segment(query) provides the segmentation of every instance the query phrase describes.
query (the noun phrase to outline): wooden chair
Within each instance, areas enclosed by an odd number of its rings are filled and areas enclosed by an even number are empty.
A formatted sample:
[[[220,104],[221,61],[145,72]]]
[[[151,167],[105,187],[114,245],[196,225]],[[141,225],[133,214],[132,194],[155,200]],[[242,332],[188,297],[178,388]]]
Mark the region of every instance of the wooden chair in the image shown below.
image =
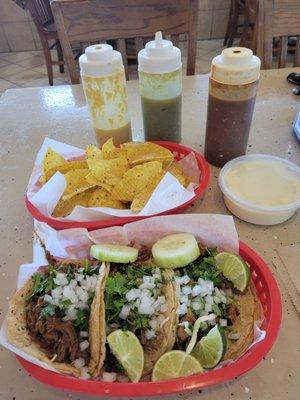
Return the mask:
[[[62,74],[64,71],[64,66],[63,55],[60,43],[58,39],[58,35],[54,21],[53,15],[50,7],[49,0],[26,0],[26,7],[29,11],[37,29],[41,42],[45,59],[47,69],[49,84],[51,87],[53,84],[53,65],[59,65],[59,69]],[[58,61],[53,61],[51,55],[51,49],[56,47],[57,53]],[[50,40],[55,42],[51,45],[49,44]]]
[[[72,53],[71,44],[81,42],[93,42],[107,40],[116,40],[116,48],[122,53],[127,79],[128,76],[125,39],[134,38],[137,53],[143,46],[143,38],[154,37],[155,32],[161,30],[164,35],[170,35],[174,44],[178,45],[180,34],[186,33],[188,40],[187,75],[193,75],[195,71],[197,36],[198,6],[198,0],[79,0],[53,0],[51,5],[65,59],[68,66],[72,84],[79,83],[79,74]]]
[[[231,0],[229,16],[227,27],[224,39],[224,45],[227,45],[227,47],[231,47],[233,43],[234,39],[240,37],[240,46],[245,46],[249,44],[247,44],[248,40],[252,43],[253,39],[255,20],[256,18],[257,0]],[[241,27],[241,33],[238,32]],[[242,18],[242,23],[240,23],[241,21]]]
[[[286,66],[288,47],[288,36],[296,36],[297,38],[296,46],[294,48],[295,53],[294,62],[294,66],[300,66],[300,0],[259,0],[258,16],[256,29],[257,31],[257,53],[260,57],[262,61],[262,65],[264,69],[268,69],[272,68],[274,42],[274,38],[279,38],[280,44],[279,42],[278,69]]]

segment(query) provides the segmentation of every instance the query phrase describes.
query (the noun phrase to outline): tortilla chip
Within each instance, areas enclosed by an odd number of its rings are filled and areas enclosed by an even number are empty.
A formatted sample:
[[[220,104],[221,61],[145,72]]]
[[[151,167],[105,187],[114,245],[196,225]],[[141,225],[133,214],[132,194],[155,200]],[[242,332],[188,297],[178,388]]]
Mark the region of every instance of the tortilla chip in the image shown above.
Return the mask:
[[[65,163],[60,166],[52,168],[48,171],[45,174],[45,180],[46,182],[57,172],[61,172],[59,173],[65,174],[70,171],[73,170],[80,169],[84,169],[88,168],[87,162],[84,160],[78,160],[74,161],[65,161]]]
[[[168,168],[167,171],[171,173],[181,184],[182,186],[186,187],[186,177],[182,169],[181,165],[177,162],[173,162]]]
[[[68,172],[64,175],[67,183],[67,185],[62,197],[63,200],[67,200],[71,198],[77,194],[81,193],[94,186],[90,184],[90,183],[86,181],[86,177],[89,173],[89,169],[79,169],[77,170],[73,170]]]
[[[119,182],[125,173],[129,169],[129,165],[125,157],[114,158],[116,159],[104,160],[99,160],[95,162],[89,159],[87,160],[90,171],[97,180],[100,186],[104,187],[106,190],[111,191],[114,186]]]
[[[91,160],[98,161],[103,159],[103,154],[101,150],[97,147],[93,145],[88,145],[86,148],[86,154],[87,160]]]
[[[164,175],[164,171],[162,173],[156,176],[148,186],[143,189],[140,193],[138,193],[132,202],[130,207],[132,211],[136,211],[137,212],[143,209],[146,204],[150,198],[153,192],[161,180]]]
[[[114,146],[113,139],[114,138],[110,138],[103,144],[102,149],[103,155],[103,159],[107,160],[108,159],[112,159],[117,158],[119,157],[121,153],[121,149]]]
[[[76,205],[86,207],[88,207],[88,202],[90,197],[94,190],[94,186],[93,188],[87,190],[81,193],[77,194],[70,198],[66,200],[60,199],[55,208],[52,214],[54,218],[62,217],[66,217],[67,216],[72,212]]]
[[[130,165],[134,165],[133,166],[147,162],[154,161],[168,162],[173,161],[174,157],[171,151],[165,148],[154,143],[148,142],[128,142],[130,143],[125,143],[121,145],[121,149],[125,149],[127,158]]]
[[[158,161],[152,161],[144,164],[135,166],[126,172],[123,177],[114,187],[112,191],[112,198],[122,201],[126,202],[131,201],[148,186],[162,173],[162,163]]]
[[[65,163],[66,161],[61,155],[56,152],[50,147],[49,147],[44,157],[43,162],[43,173],[44,173],[40,178],[40,182],[46,182],[46,173],[52,169],[57,168]]]
[[[108,191],[103,188],[96,188],[98,189],[94,189],[88,201],[87,207],[109,207],[119,209],[125,209],[124,204],[117,200],[111,199],[111,195]]]

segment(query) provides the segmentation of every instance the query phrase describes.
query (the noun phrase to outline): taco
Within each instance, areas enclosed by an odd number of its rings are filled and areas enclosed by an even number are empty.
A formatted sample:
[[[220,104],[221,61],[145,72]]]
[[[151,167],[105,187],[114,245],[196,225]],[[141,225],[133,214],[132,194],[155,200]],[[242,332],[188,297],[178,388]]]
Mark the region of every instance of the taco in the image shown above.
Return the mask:
[[[201,322],[197,337],[198,342],[209,333],[217,323],[226,336],[222,360],[236,359],[242,355],[253,341],[254,335],[254,325],[255,321],[260,319],[260,310],[254,287],[250,282],[243,292],[236,289],[230,281],[222,274],[221,270],[217,267],[215,257],[218,253],[216,249],[201,246],[201,255],[195,260],[184,267],[179,269],[175,269],[175,281],[177,286],[176,291],[178,304],[177,313],[179,320],[177,331],[176,342],[174,348],[185,351],[191,339],[195,322],[200,317],[208,316],[207,321]]]
[[[40,269],[28,279],[22,288],[16,292],[10,302],[7,320],[7,334],[9,342],[26,353],[37,358],[62,373],[72,374],[77,377],[89,378],[89,376],[97,377],[98,365],[102,363],[103,350],[105,346],[104,338],[100,334],[100,326],[104,324],[103,317],[100,313],[102,286],[104,282],[105,265],[98,262],[76,261],[58,261]]]
[[[105,320],[105,325],[100,326],[101,334],[104,342],[107,335],[119,329],[134,333],[141,343],[144,354],[144,361],[143,376],[150,373],[159,357],[172,348],[175,342],[175,332],[177,321],[173,275],[173,271],[161,270],[153,263],[150,250],[143,248],[139,250],[139,258],[134,262],[125,264],[115,263],[106,263],[106,277],[101,300],[101,314]],[[122,367],[111,351],[108,343],[106,346],[103,365],[98,365],[98,372],[124,372]]]

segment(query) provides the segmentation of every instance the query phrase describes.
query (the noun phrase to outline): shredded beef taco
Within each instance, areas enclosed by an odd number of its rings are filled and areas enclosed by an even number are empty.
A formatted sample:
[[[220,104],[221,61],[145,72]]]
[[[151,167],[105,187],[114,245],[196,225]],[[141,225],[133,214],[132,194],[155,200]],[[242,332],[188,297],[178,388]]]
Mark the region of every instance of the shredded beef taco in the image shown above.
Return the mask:
[[[153,262],[151,258],[151,253],[148,249],[144,248],[140,250],[138,259],[134,262],[125,264],[113,263],[107,263],[106,280],[103,286],[103,300],[101,312],[105,320],[105,327],[101,326],[102,338],[119,329],[134,333],[142,345],[144,353],[144,364],[143,375],[150,373],[159,357],[172,348],[175,341],[177,319],[173,275],[173,271],[160,270]],[[102,372],[124,372],[122,367],[112,353],[107,343]],[[102,366],[99,365],[99,373]]]
[[[183,268],[175,269],[175,281],[177,286],[176,291],[178,303],[177,312],[179,319],[177,330],[176,341],[174,348],[185,351],[191,339],[195,322],[198,318],[208,316],[207,321],[201,322],[199,330],[197,334],[197,342],[207,335],[216,324],[220,326],[226,337],[222,360],[236,359],[242,355],[253,341],[254,333],[254,322],[260,319],[260,312],[259,305],[253,285],[249,283],[246,289],[242,292],[236,289],[231,281],[225,278],[222,272],[217,266],[215,257],[218,253],[216,249],[210,248],[202,247],[200,256],[194,261]]]
[[[102,363],[103,351],[105,344],[104,339],[100,333],[100,325],[105,324],[99,311],[103,304],[101,304],[101,295],[105,272],[105,265],[98,262],[90,262],[86,260],[81,262],[72,261],[57,262],[42,268],[35,273],[13,297],[10,303],[7,319],[7,333],[9,341],[15,346],[51,366],[61,373],[73,374],[78,377],[88,378],[97,376],[98,365]]]

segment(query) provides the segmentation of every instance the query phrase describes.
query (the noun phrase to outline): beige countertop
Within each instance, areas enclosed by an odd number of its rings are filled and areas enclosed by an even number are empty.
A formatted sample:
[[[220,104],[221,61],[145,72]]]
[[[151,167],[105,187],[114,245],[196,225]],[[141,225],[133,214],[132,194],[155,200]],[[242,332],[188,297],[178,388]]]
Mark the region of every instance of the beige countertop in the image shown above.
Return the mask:
[[[94,140],[81,85],[40,88],[14,89],[4,93],[0,100],[1,165],[0,174],[1,193],[0,198],[0,323],[7,310],[7,303],[16,286],[16,280],[19,264],[32,261],[32,217],[26,212],[23,200],[23,195],[37,151],[46,136],[82,147]],[[277,341],[269,354],[256,368],[245,375],[230,382],[198,392],[166,397],[170,399],[217,399],[278,400],[299,398],[300,354],[300,320],[284,288],[279,281],[282,293],[283,309],[282,327]],[[292,94],[292,86],[286,82],[286,77],[291,70],[300,72],[300,68],[262,71],[260,85],[248,147],[248,153],[267,153],[283,157],[300,164],[300,146],[292,133],[292,125],[297,111],[300,107],[300,97]],[[60,392],[33,379],[18,363],[13,355],[1,347],[0,352],[0,400],[86,399],[90,397],[79,394]],[[183,86],[183,143],[203,153],[205,128],[208,76],[184,77]],[[273,270],[272,259],[277,256],[275,250],[281,246],[294,244],[300,241],[300,218],[299,211],[288,222],[272,227],[264,227],[252,225],[235,218],[236,225],[240,239],[244,241],[259,252]],[[210,184],[203,198],[186,212],[221,213],[228,213],[224,205],[220,191],[217,186],[218,168],[212,168]],[[130,109],[135,137],[141,137],[141,114],[136,81],[129,81],[128,86]]]

